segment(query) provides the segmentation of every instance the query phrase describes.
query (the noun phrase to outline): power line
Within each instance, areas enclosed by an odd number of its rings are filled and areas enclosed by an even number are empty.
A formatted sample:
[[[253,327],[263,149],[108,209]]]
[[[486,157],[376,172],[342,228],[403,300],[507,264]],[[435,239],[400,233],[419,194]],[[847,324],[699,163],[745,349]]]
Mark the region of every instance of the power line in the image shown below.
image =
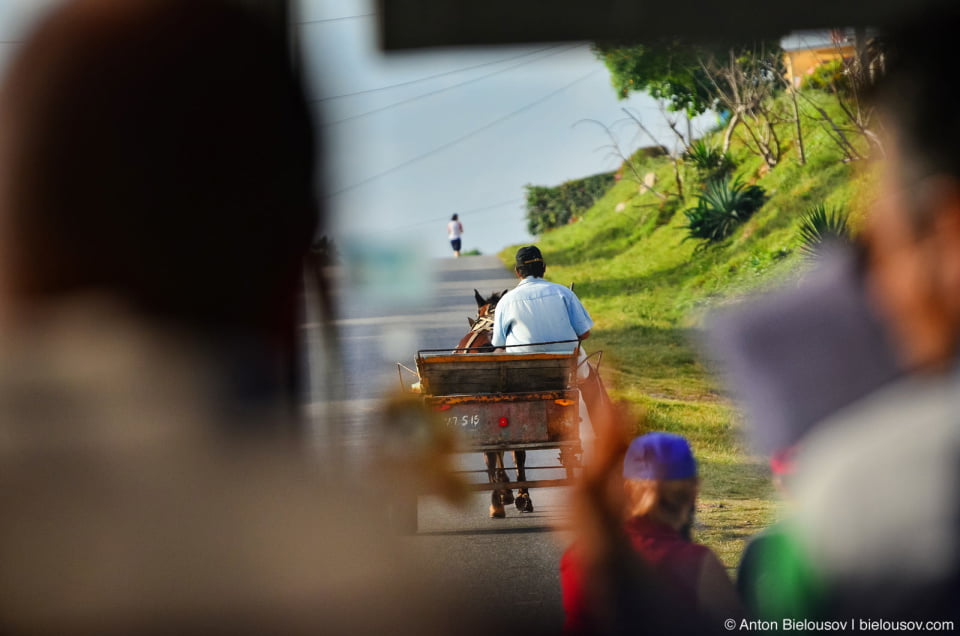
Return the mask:
[[[451,141],[437,147],[372,176],[328,194],[326,198],[331,198],[360,187],[415,163],[458,144],[505,121],[546,101],[576,84],[596,74],[601,69],[596,69],[588,73],[542,97],[519,108]]]
[[[524,199],[512,199],[510,200],[471,209],[465,211],[457,212],[458,215],[462,216],[498,208],[511,204],[521,203]],[[389,228],[384,231],[392,231],[410,228],[431,223],[437,223],[449,219],[451,215],[449,214],[442,217],[419,221],[415,223]]]
[[[377,108],[330,122],[324,122],[323,126],[331,126],[357,119],[388,110],[448,91],[468,85],[516,68],[542,60],[557,54],[570,51],[582,45],[577,44],[559,50],[555,50],[535,59],[526,61],[483,75],[452,85]]]
[[[310,20],[296,22],[293,24],[302,25],[308,25],[312,24],[336,22],[349,20],[363,18],[372,17],[377,14],[372,12],[370,13],[347,16],[343,16],[334,18]]]
[[[413,80],[406,81],[386,86],[363,90],[310,100],[311,103],[316,103],[330,101],[365,94],[373,93],[423,82],[463,72],[518,59],[559,47],[561,45],[555,45],[523,53],[518,55],[460,68]]]

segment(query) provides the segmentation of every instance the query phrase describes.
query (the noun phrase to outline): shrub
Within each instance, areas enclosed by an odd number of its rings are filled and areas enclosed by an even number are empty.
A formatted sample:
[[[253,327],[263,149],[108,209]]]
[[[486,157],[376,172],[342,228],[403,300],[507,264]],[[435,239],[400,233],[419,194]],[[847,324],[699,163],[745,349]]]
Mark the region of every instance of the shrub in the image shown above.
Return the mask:
[[[697,140],[687,150],[684,156],[696,169],[704,180],[716,180],[727,176],[734,169],[735,165],[729,153],[724,153],[717,147],[709,144],[701,140]]]
[[[851,235],[848,223],[848,214],[840,209],[834,209],[828,210],[822,202],[809,210],[801,219],[799,231],[801,242],[800,250],[806,255],[812,257],[816,256],[822,249],[826,245],[834,243],[846,243],[850,241]]]
[[[528,232],[533,235],[540,235],[545,231],[569,223],[573,217],[587,210],[615,184],[614,173],[605,173],[570,181],[554,187],[526,185],[526,211]]]
[[[762,187],[754,185],[746,186],[738,179],[731,181],[728,177],[708,182],[704,192],[698,196],[698,202],[696,206],[683,212],[689,222],[684,226],[688,231],[688,238],[704,240],[708,242],[717,242],[729,236],[737,226],[749,218],[766,200],[765,192]]]
[[[803,77],[800,87],[802,89],[814,89],[828,91],[835,90],[845,94],[850,91],[850,82],[845,70],[844,60],[836,59],[819,64],[813,69],[812,73]]]

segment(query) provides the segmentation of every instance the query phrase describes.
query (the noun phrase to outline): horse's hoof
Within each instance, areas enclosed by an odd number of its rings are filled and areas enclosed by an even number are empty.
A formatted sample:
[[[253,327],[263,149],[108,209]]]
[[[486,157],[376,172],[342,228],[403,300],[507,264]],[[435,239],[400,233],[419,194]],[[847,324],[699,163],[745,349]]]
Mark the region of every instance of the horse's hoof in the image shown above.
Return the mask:
[[[523,513],[530,513],[534,512],[534,507],[531,499],[528,493],[521,493],[516,498],[516,506],[519,511]]]
[[[501,505],[492,504],[490,507],[490,518],[505,518],[505,508]]]
[[[505,490],[500,492],[500,504],[505,506],[514,503],[515,499],[512,490]]]

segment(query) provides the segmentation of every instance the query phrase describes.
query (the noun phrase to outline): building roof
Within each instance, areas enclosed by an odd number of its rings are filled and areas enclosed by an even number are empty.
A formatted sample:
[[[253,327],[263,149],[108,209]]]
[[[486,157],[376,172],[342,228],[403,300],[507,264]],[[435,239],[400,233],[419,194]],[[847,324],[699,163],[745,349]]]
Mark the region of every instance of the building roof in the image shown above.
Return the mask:
[[[832,47],[840,45],[852,44],[853,36],[852,30],[838,30],[824,29],[818,30],[795,31],[781,38],[780,44],[783,51],[796,51]]]

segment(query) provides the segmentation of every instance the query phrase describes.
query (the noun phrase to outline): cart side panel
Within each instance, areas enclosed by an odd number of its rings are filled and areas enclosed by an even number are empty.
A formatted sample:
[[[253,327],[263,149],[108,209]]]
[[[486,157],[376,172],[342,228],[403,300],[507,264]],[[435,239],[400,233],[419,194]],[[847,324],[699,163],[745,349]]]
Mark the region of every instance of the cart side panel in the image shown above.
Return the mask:
[[[561,355],[516,355],[491,357],[474,354],[454,356],[430,357],[418,359],[418,368],[425,393],[432,395],[460,395],[563,390],[575,385],[576,357]]]
[[[575,390],[499,395],[427,397],[425,402],[449,426],[458,430],[464,437],[467,444],[474,447],[487,446],[522,447],[523,444],[574,441],[579,439],[579,393]]]

